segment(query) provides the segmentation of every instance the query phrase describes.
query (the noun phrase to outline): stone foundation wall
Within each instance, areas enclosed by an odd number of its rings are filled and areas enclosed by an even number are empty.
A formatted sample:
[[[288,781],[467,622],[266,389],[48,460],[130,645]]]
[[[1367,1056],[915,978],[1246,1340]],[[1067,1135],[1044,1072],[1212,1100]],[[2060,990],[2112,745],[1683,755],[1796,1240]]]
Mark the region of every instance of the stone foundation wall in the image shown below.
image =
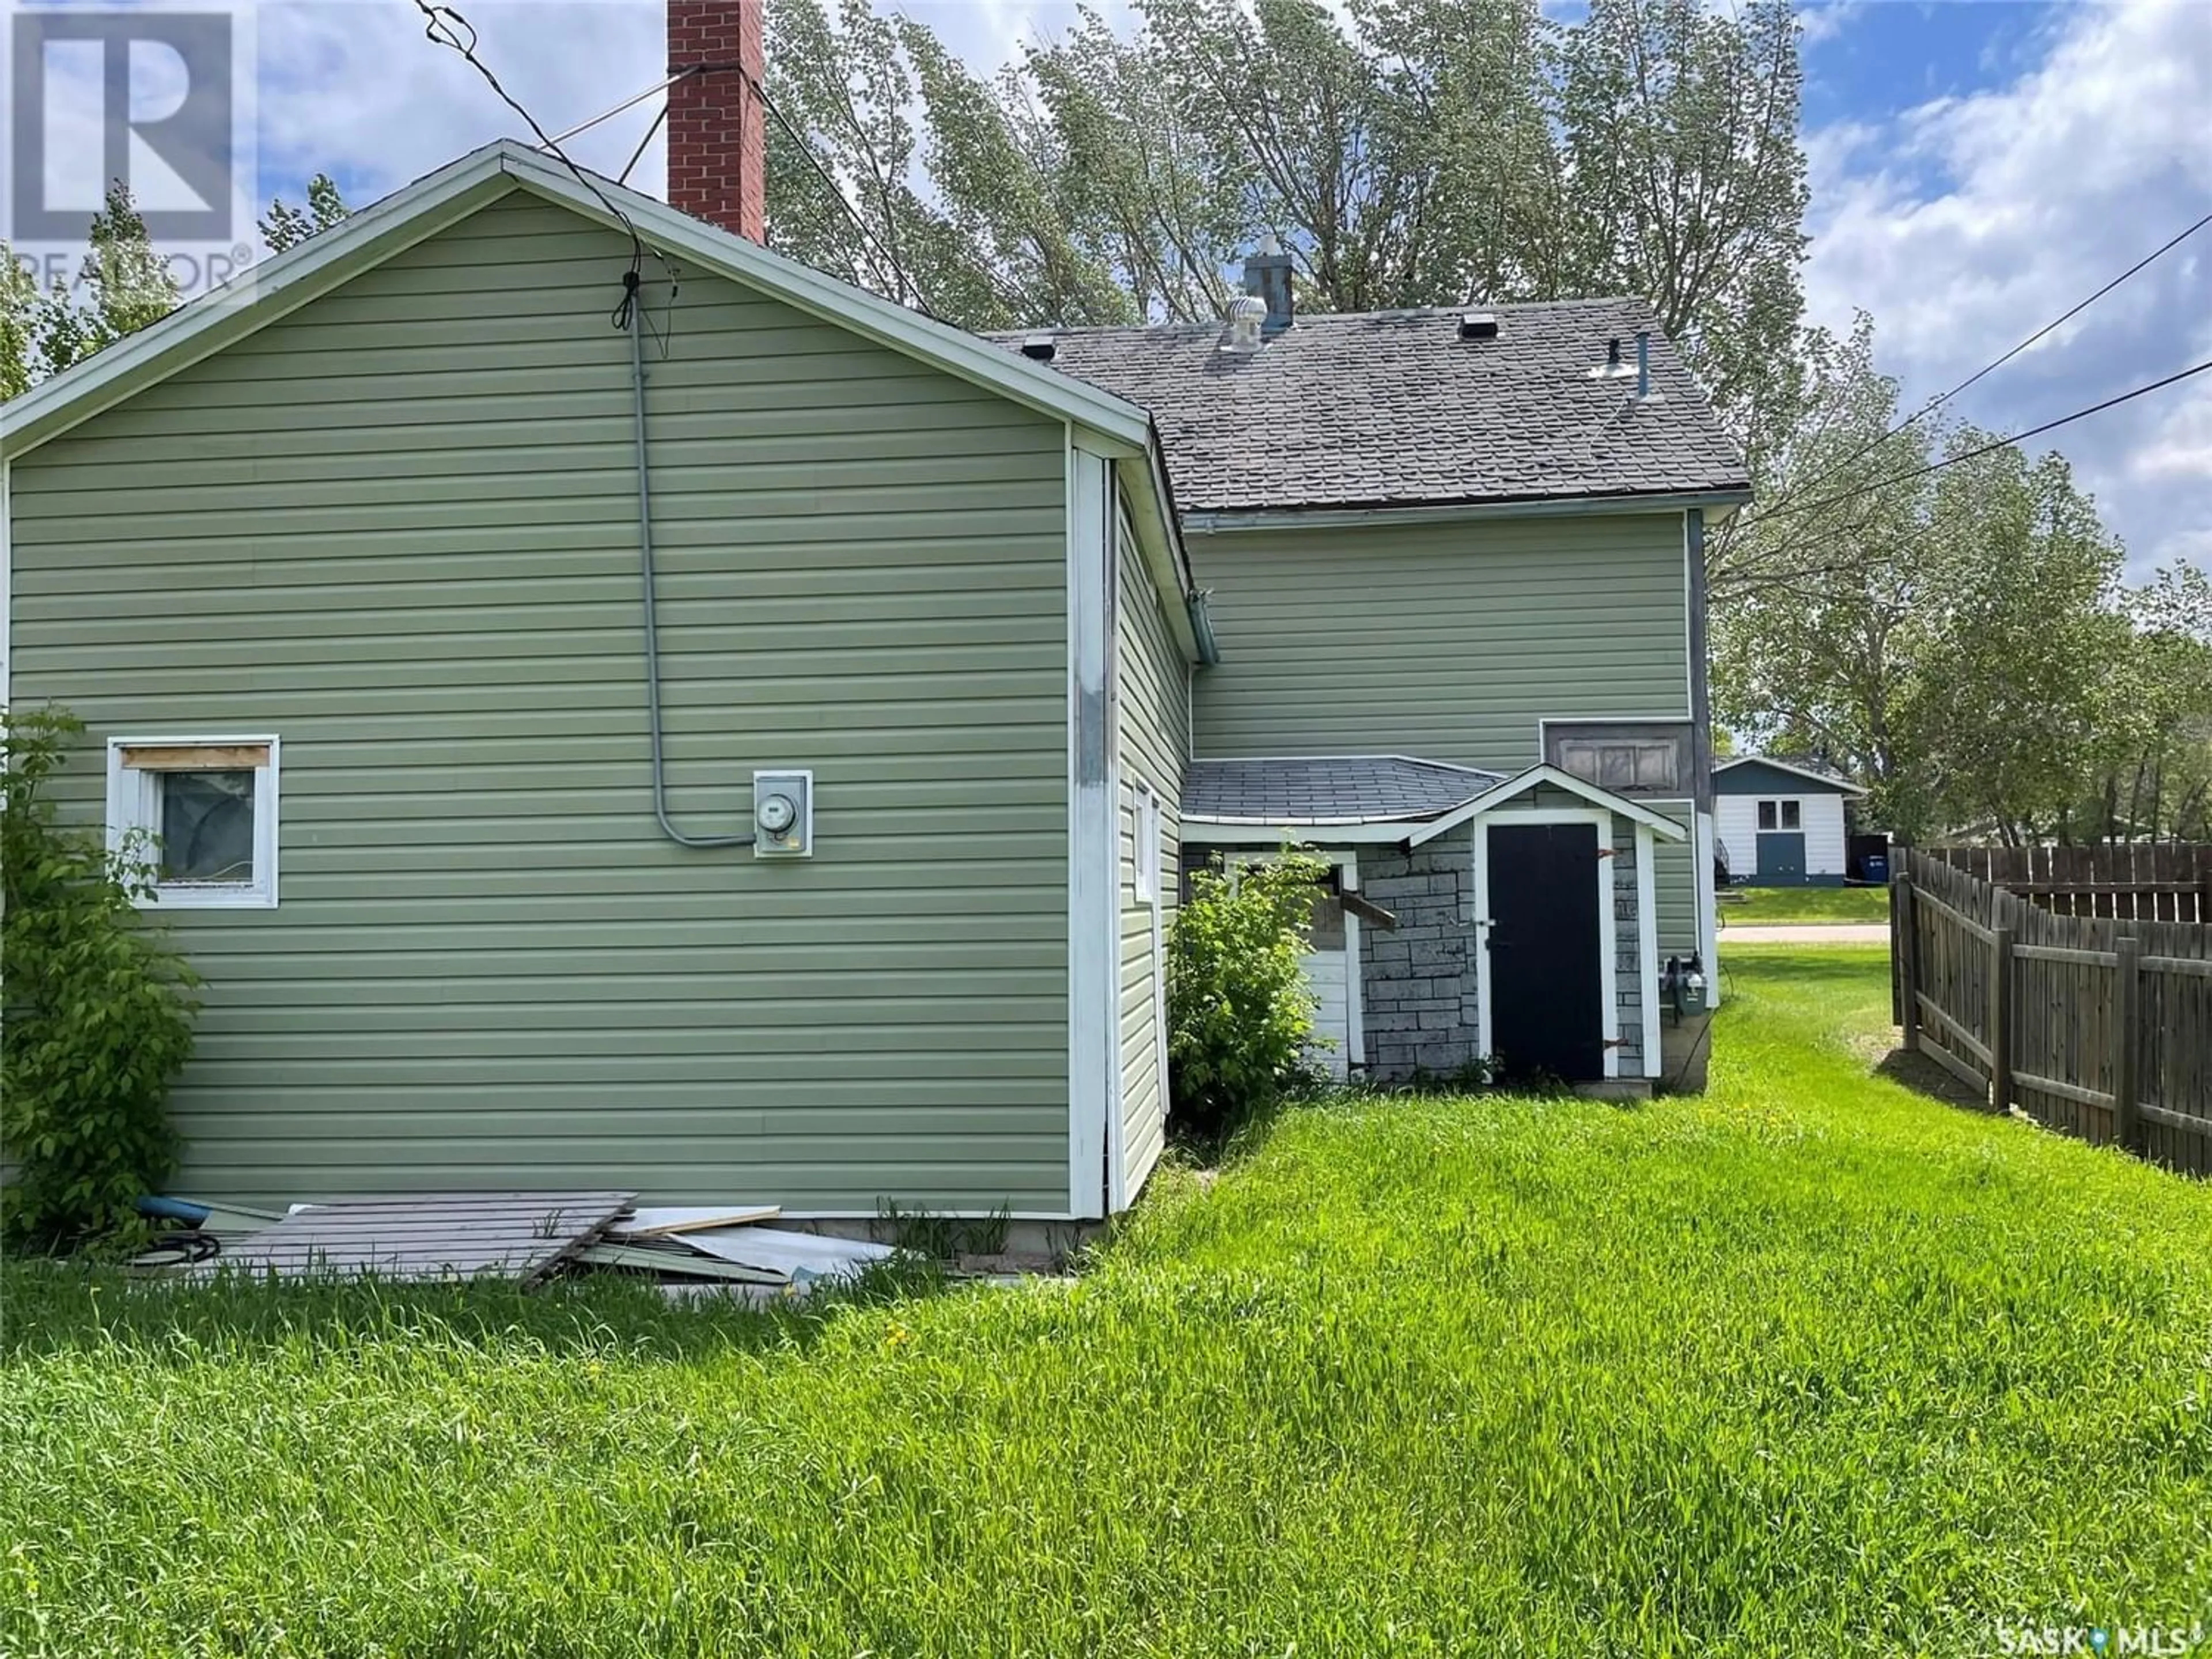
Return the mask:
[[[1448,1074],[1479,1058],[1479,993],[1472,909],[1472,828],[1462,827],[1404,854],[1389,848],[1361,848],[1358,889],[1365,898],[1397,915],[1395,931],[1364,926],[1360,931],[1367,1073],[1378,1080],[1401,1081],[1420,1071]]]

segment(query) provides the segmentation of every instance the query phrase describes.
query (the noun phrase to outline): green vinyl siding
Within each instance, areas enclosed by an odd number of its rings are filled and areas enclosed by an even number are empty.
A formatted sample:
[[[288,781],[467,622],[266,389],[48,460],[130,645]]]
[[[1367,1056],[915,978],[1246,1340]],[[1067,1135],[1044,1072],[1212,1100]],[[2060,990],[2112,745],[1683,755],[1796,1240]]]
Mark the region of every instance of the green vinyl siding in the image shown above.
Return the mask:
[[[275,732],[283,738],[279,908],[177,913],[175,933],[207,981],[198,1051],[173,1103],[185,1145],[178,1190],[260,1203],[374,1189],[631,1186],[659,1200],[771,1200],[794,1212],[872,1212],[883,1197],[937,1208],[1064,1213],[1068,1206],[1065,428],[736,285],[686,270],[676,303],[648,258],[648,374],[671,808],[691,835],[745,831],[754,768],[815,769],[817,855],[801,863],[676,848],[653,825],[647,750],[627,341],[609,325],[629,245],[536,199],[514,195],[16,462],[12,473],[15,701],[70,706],[91,728],[64,781],[76,816],[99,816],[105,736]]]
[[[1544,718],[1688,714],[1684,528],[1680,513],[1208,534],[1192,540],[1197,580],[1207,588],[1224,661],[1200,678],[1196,696],[1197,752],[1210,757],[1394,752],[1513,772],[1540,760],[1539,721]]]
[[[1668,956],[1686,957],[1699,951],[1695,842],[1692,807],[1686,803],[1654,803],[1654,809],[1693,833],[1680,842],[1655,838],[1654,866],[1654,896],[1657,919],[1657,948],[1662,967]]]
[[[1161,903],[1156,916],[1164,943],[1172,925],[1179,892],[1180,799],[1188,760],[1190,669],[1169,629],[1158,592],[1125,523],[1117,520],[1117,735],[1121,785],[1119,805],[1120,931],[1119,1067],[1125,1193],[1132,1196],[1164,1149],[1168,1100],[1159,1063],[1160,1030],[1153,944],[1156,910],[1136,896],[1136,789],[1148,785],[1162,801]]]

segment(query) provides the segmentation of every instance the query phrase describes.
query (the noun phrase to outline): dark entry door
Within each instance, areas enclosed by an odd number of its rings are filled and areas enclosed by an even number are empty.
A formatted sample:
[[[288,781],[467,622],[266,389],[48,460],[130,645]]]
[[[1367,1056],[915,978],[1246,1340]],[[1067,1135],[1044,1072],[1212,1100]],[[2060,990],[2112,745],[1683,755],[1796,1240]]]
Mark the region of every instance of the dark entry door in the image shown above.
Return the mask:
[[[1757,835],[1758,874],[1765,882],[1803,882],[1806,873],[1806,837],[1802,832],[1761,832]]]
[[[1597,872],[1599,834],[1592,823],[1488,826],[1487,871],[1492,1047],[1510,1078],[1547,1073],[1566,1081],[1594,1079],[1604,1075]]]

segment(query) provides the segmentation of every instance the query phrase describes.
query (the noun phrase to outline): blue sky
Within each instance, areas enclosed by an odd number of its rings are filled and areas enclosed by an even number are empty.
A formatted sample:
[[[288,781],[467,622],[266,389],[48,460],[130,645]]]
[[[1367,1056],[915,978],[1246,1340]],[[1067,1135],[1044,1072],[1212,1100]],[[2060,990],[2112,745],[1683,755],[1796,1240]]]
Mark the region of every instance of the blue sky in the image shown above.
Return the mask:
[[[1875,315],[1881,359],[1917,400],[1965,378],[2212,206],[2212,0],[2069,0],[2064,3],[1829,0],[1805,9],[1805,134],[1814,182],[1806,291],[1813,319],[1842,329],[1860,307]],[[358,204],[519,124],[462,64],[424,40],[410,0],[268,0],[256,9],[261,199],[279,190],[296,200],[307,173],[331,170]],[[1991,429],[2017,430],[2212,356],[2212,228],[1960,401],[1960,412]],[[2185,557],[2212,566],[2212,374],[2053,434],[2130,548],[2135,571]],[[490,64],[550,128],[571,125],[662,78],[661,0],[462,0]],[[915,0],[912,4],[975,67],[996,66],[1032,35],[1055,33],[1074,17],[1066,0]],[[578,160],[611,172],[622,166],[653,113],[650,104],[576,142]],[[658,192],[663,167],[655,146],[632,181]]]

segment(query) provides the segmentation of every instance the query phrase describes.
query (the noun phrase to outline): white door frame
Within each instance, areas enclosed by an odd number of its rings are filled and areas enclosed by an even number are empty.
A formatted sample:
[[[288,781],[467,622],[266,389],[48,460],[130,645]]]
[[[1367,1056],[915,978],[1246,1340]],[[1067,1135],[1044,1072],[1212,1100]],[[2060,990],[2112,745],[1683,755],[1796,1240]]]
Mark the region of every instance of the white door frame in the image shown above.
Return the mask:
[[[1492,963],[1487,930],[1494,925],[1491,915],[1487,831],[1493,825],[1589,823],[1596,827],[1600,855],[1595,860],[1598,889],[1603,1078],[1619,1076],[1620,1033],[1617,996],[1616,935],[1611,861],[1613,812],[1604,808],[1512,807],[1509,803],[1474,819],[1474,882],[1479,998],[1478,1043],[1486,1059],[1494,1053]]]

